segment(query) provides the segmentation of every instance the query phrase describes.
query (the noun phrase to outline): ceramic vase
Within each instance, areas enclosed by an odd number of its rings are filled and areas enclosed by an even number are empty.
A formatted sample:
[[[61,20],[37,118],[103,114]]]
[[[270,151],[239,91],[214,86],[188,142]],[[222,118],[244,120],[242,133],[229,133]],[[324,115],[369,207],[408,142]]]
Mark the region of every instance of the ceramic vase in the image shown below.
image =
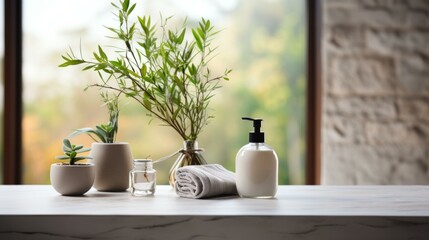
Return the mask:
[[[50,180],[53,187],[57,192],[63,195],[70,196],[76,196],[85,194],[93,185],[95,177],[95,166],[92,164],[79,164],[71,165],[65,164],[57,163],[51,165],[50,172]]]
[[[118,192],[127,190],[129,186],[129,173],[132,168],[133,157],[128,143],[93,143],[91,149],[90,156],[92,157],[91,161],[95,166],[95,175],[94,188],[99,191]]]

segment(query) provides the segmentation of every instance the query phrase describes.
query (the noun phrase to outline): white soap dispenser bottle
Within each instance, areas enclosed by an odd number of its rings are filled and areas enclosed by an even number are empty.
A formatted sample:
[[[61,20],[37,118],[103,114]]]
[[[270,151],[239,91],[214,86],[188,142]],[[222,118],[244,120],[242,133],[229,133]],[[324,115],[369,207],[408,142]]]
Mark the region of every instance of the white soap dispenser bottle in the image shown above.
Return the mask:
[[[237,154],[236,159],[236,184],[238,193],[240,197],[257,198],[272,198],[276,195],[278,184],[278,159],[277,155],[273,149],[264,143],[264,132],[260,131],[262,119],[256,119],[245,117],[241,119],[253,121],[254,132],[249,132],[249,143],[241,148]]]

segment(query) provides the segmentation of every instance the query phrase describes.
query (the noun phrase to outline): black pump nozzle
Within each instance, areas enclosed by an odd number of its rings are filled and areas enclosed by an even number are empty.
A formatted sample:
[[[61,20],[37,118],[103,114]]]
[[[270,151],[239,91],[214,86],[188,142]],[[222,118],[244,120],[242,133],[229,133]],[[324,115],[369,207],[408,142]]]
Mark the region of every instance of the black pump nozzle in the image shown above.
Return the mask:
[[[242,117],[242,120],[246,120],[253,121],[254,132],[250,132],[249,135],[249,142],[256,143],[264,143],[264,132],[262,132],[260,131],[262,119],[257,119],[246,117]]]

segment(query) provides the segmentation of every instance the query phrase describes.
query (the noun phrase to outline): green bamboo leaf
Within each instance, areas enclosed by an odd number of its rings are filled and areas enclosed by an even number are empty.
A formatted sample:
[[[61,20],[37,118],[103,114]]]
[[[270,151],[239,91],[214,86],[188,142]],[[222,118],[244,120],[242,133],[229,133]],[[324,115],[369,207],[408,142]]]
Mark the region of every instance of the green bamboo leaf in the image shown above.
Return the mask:
[[[211,23],[210,25],[210,20],[206,20],[208,21],[205,21],[205,29],[208,30],[210,29]]]
[[[176,43],[177,39],[176,41],[176,36],[174,34],[170,29],[168,32],[169,40],[172,42]]]
[[[149,16],[148,15],[147,22],[148,27],[150,27],[151,23],[151,17]]]
[[[81,70],[84,71],[88,70],[94,67],[93,66],[93,65],[90,65],[85,67]]]
[[[193,76],[190,78],[189,77],[189,81],[194,85],[197,85],[197,78]]]
[[[64,56],[64,55],[60,56],[66,61],[72,60],[71,59]]]
[[[205,34],[201,28],[198,28],[197,31],[199,35],[201,38],[201,39],[205,39],[206,34]]]
[[[119,11],[118,18],[119,18],[120,26],[121,27],[122,27],[124,20],[123,11]]]
[[[95,70],[94,68],[95,71],[102,70],[103,70],[108,66],[107,63],[103,62],[104,63],[97,64]]]
[[[136,3],[134,3],[128,11],[127,14],[130,15],[133,11],[136,5]]]
[[[143,101],[144,106],[147,110],[151,111],[152,110],[152,106],[150,100],[149,101],[149,96],[146,94],[144,94]]]
[[[129,31],[129,39],[131,40],[133,37],[134,32],[136,23],[133,23],[130,28]]]
[[[143,77],[144,82],[145,81],[153,84],[154,82],[154,80],[150,77],[147,76]]]
[[[122,10],[123,12],[127,12],[127,11],[129,7],[129,0],[124,0],[122,3]]]
[[[115,29],[110,27],[106,27],[107,29],[113,32],[118,35],[120,34],[120,31],[119,31]]]
[[[204,18],[201,19],[203,20],[199,22],[199,26],[201,29],[205,29],[205,22]]]
[[[185,59],[190,59],[192,55],[192,53],[194,49],[193,47],[190,47],[188,51],[186,53]]]
[[[138,17],[138,22],[139,20],[140,25],[143,30],[145,34],[145,36],[149,36],[150,34],[150,17],[148,17],[149,20],[146,19],[146,16],[145,16],[142,18]]]
[[[193,65],[192,63],[193,75],[196,75],[197,73],[197,68],[194,63]]]
[[[161,55],[165,60],[166,56],[164,45],[161,45],[160,48],[160,53]]]
[[[195,30],[196,29],[192,29],[192,33],[196,42],[197,46],[201,52],[202,50],[203,52],[203,48],[201,40],[198,34]]]
[[[65,67],[73,65],[76,65],[81,64],[86,62],[83,60],[75,59],[71,59],[73,60],[70,60],[59,65],[59,67]]]
[[[144,77],[146,76],[147,70],[147,66],[144,64],[143,64],[140,70],[141,77],[145,78]]]
[[[169,51],[168,53],[165,60],[167,62],[168,66],[172,67],[173,68],[177,68],[175,63],[169,58],[171,57],[168,57]]]
[[[107,56],[100,46],[98,44],[98,47],[99,53],[102,59],[107,60],[108,59]]]
[[[178,45],[179,44],[182,44],[183,41],[185,36],[186,30],[187,29],[183,29],[177,40]]]
[[[130,74],[135,77],[138,78],[141,76],[139,75],[133,71],[129,71]]]
[[[95,52],[93,52],[93,55],[95,59],[99,62],[103,62],[103,59]]]
[[[109,61],[109,63],[116,67],[120,69],[123,68],[123,64],[122,66],[121,62],[117,61]]]

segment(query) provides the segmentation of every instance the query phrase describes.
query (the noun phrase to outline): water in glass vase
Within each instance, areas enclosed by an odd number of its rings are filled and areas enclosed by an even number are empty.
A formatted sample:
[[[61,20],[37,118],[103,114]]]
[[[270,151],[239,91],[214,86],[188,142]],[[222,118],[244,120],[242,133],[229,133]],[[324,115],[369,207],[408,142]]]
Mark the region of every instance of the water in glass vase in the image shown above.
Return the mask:
[[[148,159],[134,159],[134,168],[130,172],[130,191],[133,196],[150,196],[155,193],[156,185],[156,170],[153,169],[153,165],[152,160]]]

